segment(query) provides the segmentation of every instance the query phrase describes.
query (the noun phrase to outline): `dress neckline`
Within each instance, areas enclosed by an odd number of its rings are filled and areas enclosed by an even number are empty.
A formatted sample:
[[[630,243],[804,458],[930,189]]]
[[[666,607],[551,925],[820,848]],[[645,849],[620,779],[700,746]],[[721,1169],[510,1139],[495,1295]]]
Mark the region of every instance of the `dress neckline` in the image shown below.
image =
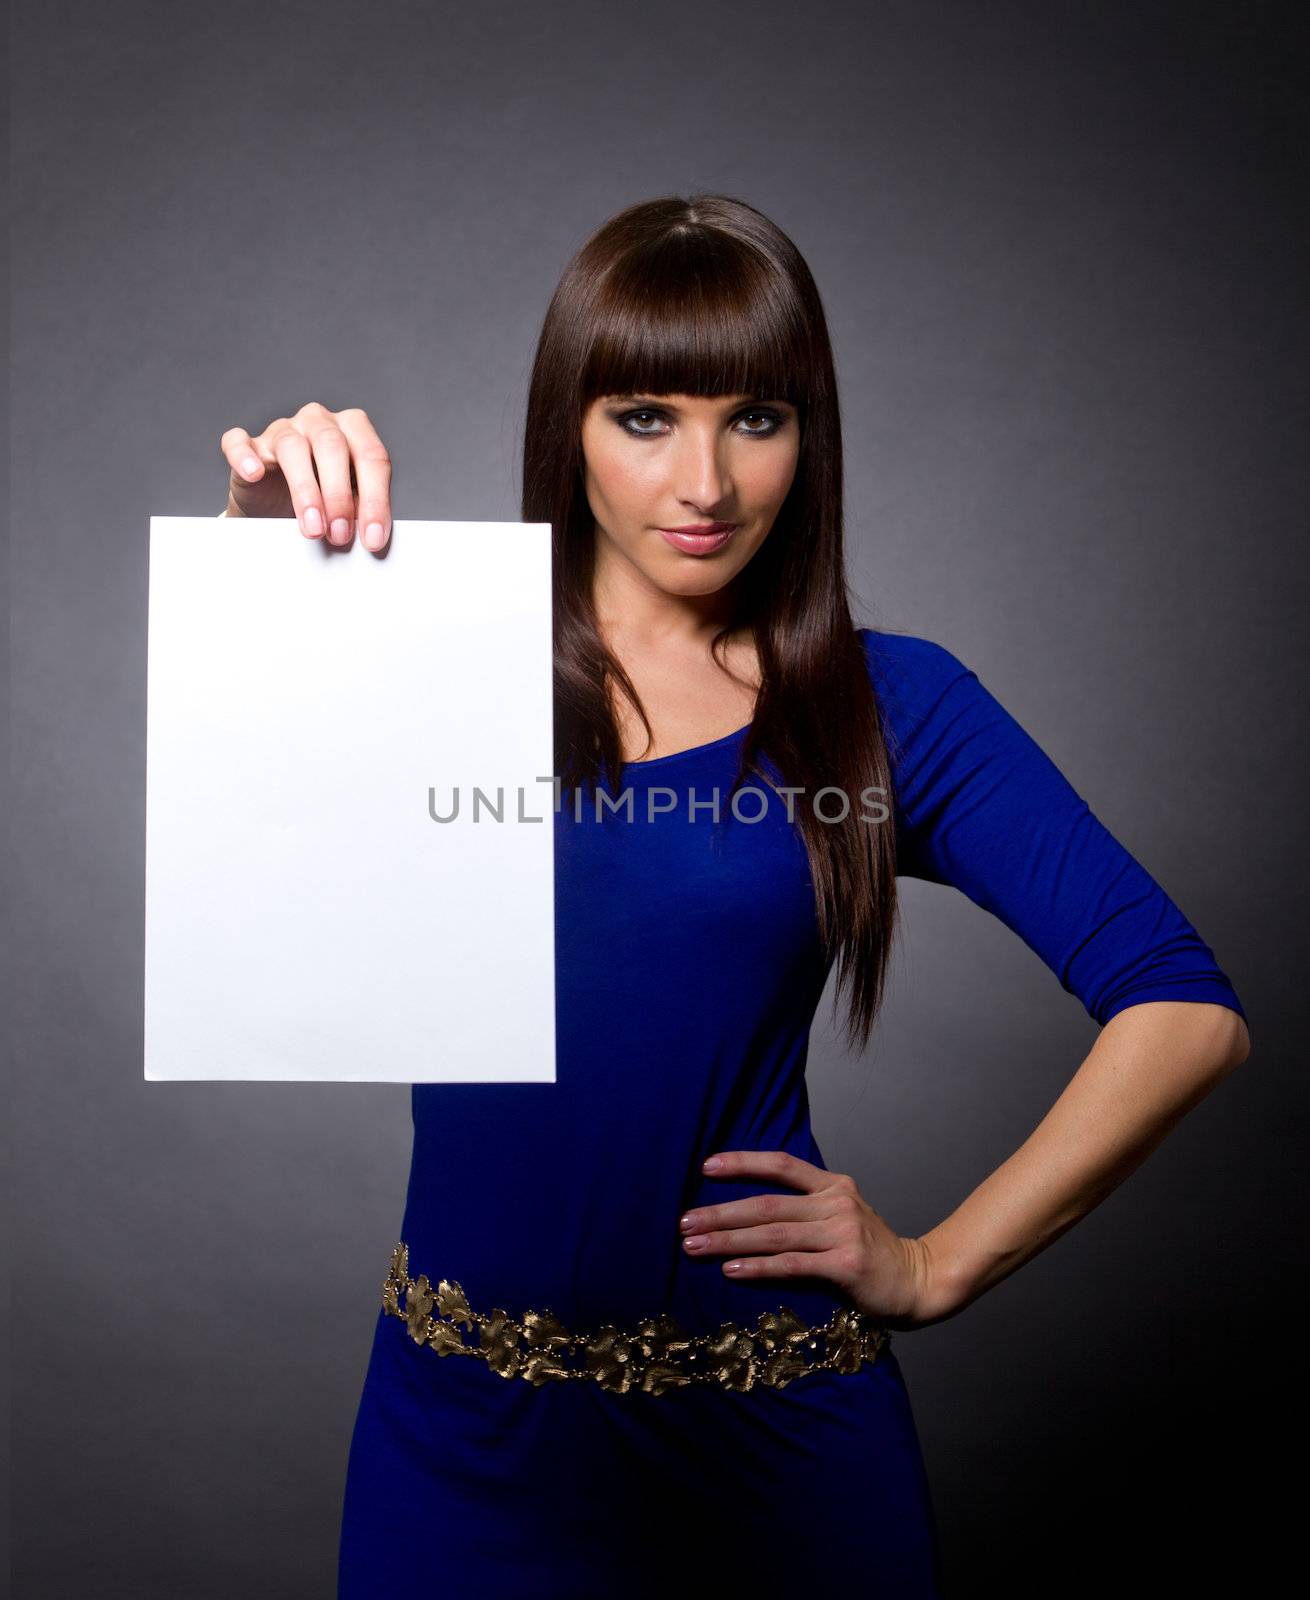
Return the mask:
[[[745,735],[749,730],[751,722],[714,740],[679,751],[669,753],[659,757],[624,762],[624,769],[631,767],[647,769],[659,766],[708,751],[738,739]]]

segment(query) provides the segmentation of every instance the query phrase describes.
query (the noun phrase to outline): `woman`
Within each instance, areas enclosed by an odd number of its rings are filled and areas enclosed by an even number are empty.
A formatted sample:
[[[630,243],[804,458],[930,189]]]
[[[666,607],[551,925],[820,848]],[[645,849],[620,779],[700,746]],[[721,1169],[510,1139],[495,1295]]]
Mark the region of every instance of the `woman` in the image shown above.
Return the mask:
[[[888,1337],[953,1316],[1088,1212],[1249,1049],[1241,1003],[1197,932],[974,675],[939,644],[853,625],[844,584],[839,413],[826,323],[812,276],[791,241],[748,204],[706,195],[638,204],[601,227],[566,270],[544,319],[527,407],[522,517],[554,527],[558,1082],[413,1085],[413,1166],[348,1460],[339,1596],[375,1596],[412,1577],[473,1580],[491,1596],[688,1595],[728,1581],[814,1588],[844,1579],[896,1598],[940,1592],[931,1500],[905,1385]],[[895,925],[897,872],[955,885],[1012,927],[1105,1028],[1041,1127],[950,1217],[920,1238],[896,1235],[848,1176],[828,1171],[810,1129],[804,1074],[809,1026],[833,965],[857,1047],[876,1017]],[[296,516],[305,534],[384,551],[391,524],[388,454],[364,412],[309,406],[253,436],[227,431],[231,515]]]

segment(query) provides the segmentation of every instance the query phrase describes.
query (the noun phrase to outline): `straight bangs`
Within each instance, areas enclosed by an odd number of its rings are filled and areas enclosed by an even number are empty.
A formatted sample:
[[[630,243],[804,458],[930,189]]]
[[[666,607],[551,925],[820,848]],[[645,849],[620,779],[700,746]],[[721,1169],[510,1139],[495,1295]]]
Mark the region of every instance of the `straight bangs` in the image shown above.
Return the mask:
[[[710,397],[740,394],[788,401],[802,410],[813,391],[812,354],[807,340],[804,310],[788,287],[749,248],[720,234],[690,228],[650,241],[626,254],[601,281],[588,317],[590,340],[581,365],[579,398],[583,409],[594,399],[621,394],[681,394]]]

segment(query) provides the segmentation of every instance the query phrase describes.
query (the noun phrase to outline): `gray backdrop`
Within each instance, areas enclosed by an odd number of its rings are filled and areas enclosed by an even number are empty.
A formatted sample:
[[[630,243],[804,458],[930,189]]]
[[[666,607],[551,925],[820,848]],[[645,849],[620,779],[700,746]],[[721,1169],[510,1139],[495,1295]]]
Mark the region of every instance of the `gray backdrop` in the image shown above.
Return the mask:
[[[141,1053],[145,637],[148,515],[217,513],[226,494],[218,436],[318,401],[365,406],[393,451],[398,517],[513,518],[532,343],[559,271],[593,226],[632,200],[704,187],[749,199],[789,231],[812,264],[828,308],[842,386],[853,577],[866,621],[939,640],[972,666],[1202,929],[1250,1009],[1255,1053],[1102,1208],[960,1318],[899,1340],[934,1485],[954,1596],[1002,1580],[1012,1594],[1261,1588],[1284,1522],[1269,1454],[1305,1366],[1281,1328],[1302,1262],[1300,1117],[1306,1013],[1301,925],[1307,362],[1292,201],[1304,182],[1289,7],[1196,5],[694,4],[72,4],[20,5],[14,25],[13,838],[16,1574],[21,1596],[327,1597],[333,1590],[343,1468],[387,1255],[398,1233],[411,1135],[407,1087],[144,1083]],[[852,1061],[822,1008],[810,1072],[815,1126],[826,1156],[903,1233],[935,1224],[1023,1140],[1091,1046],[1096,1027],[1017,938],[953,890],[907,882],[893,990],[871,1051]]]

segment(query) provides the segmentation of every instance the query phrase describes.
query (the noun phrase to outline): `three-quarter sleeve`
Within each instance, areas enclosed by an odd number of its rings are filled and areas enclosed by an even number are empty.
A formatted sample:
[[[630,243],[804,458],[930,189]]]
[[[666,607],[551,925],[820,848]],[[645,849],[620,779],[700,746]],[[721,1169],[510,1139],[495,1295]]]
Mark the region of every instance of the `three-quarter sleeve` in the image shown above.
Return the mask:
[[[1103,825],[1050,758],[970,670],[945,648],[928,640],[865,629],[861,633],[883,718],[894,775],[899,875],[954,886],[1020,936],[1100,1025],[1133,1004],[1169,1000],[1220,1004],[1246,1017],[1234,987],[1195,928],[1150,874]]]

